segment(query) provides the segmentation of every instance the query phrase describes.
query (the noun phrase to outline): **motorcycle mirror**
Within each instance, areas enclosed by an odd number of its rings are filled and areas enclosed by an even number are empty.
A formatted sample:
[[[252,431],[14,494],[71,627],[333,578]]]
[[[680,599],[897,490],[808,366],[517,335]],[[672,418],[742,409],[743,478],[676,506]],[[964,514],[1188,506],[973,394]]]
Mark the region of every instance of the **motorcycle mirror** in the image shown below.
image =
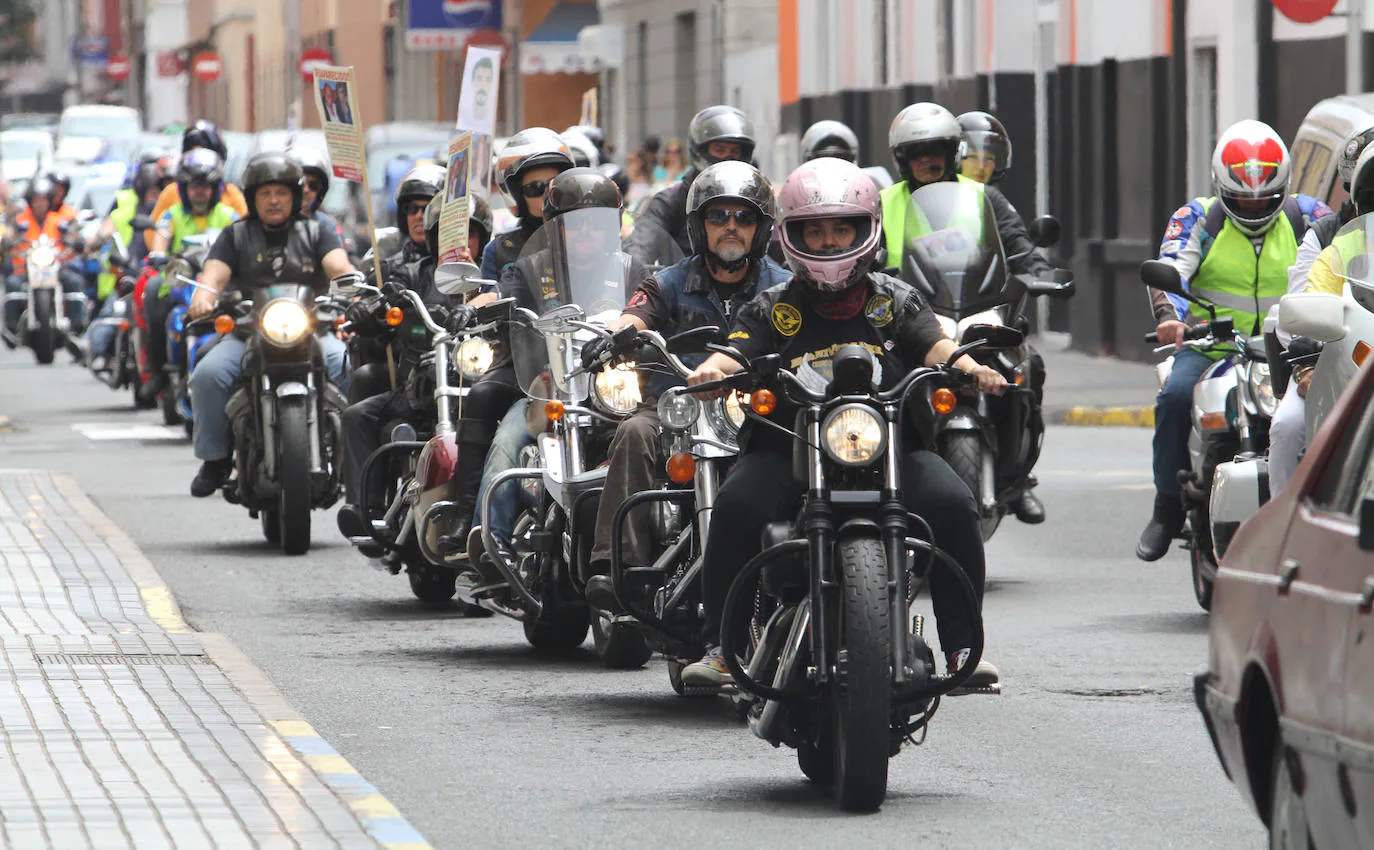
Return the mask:
[[[132,228],[136,230],[146,230],[155,228],[155,223],[149,215],[141,214],[133,217],[131,224]]]
[[[336,292],[345,296],[352,296],[356,294],[364,283],[362,275],[357,272],[351,272],[339,275],[331,279],[331,288]]]
[[[1197,300],[1184,289],[1180,275],[1174,266],[1159,260],[1145,260],[1140,267],[1140,278],[1146,285],[1159,290],[1191,300]]]
[[[673,336],[666,340],[666,346],[669,352],[677,355],[701,352],[707,343],[715,339],[719,333],[719,328],[715,326],[703,326],[684,331]]]
[[[481,272],[479,267],[472,263],[460,262],[452,262],[439,265],[435,270],[435,286],[438,291],[446,295],[461,295],[477,288],[481,279]]]
[[[985,347],[991,349],[1008,349],[1018,347],[1022,342],[1025,336],[1017,329],[1001,325],[983,324],[977,324],[966,327],[961,338],[964,343],[979,341]]]
[[[1072,272],[1068,270],[1056,269],[1041,274],[1027,283],[1027,291],[1032,295],[1044,295],[1054,297],[1066,298],[1072,296],[1076,290],[1076,286]]]
[[[1039,216],[1031,222],[1028,228],[1029,237],[1035,246],[1039,248],[1045,248],[1055,245],[1061,237],[1061,224],[1052,216]]]

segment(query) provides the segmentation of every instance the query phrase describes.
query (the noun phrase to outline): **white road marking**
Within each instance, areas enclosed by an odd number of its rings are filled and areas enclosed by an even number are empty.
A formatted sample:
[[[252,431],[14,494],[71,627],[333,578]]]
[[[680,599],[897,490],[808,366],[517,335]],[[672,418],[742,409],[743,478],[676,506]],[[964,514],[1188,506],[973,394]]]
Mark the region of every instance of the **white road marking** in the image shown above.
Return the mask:
[[[186,441],[184,429],[180,427],[134,423],[76,423],[71,428],[92,441],[128,441],[137,440]]]

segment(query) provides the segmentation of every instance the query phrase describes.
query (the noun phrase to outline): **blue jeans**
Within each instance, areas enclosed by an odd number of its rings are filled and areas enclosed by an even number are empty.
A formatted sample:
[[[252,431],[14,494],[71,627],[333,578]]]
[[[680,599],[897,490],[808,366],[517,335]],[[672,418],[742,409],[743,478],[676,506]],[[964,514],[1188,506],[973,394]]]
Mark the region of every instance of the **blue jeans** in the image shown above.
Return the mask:
[[[1176,352],[1170,376],[1157,396],[1155,408],[1155,432],[1153,446],[1153,463],[1154,483],[1158,494],[1177,498],[1181,495],[1178,473],[1189,468],[1188,439],[1191,428],[1191,414],[1193,390],[1204,372],[1214,361],[1193,349],[1185,348]]]
[[[116,325],[112,323],[97,324],[93,322],[87,333],[89,349],[89,353],[92,358],[99,357],[108,357],[116,335]],[[112,318],[114,314],[114,307],[121,297],[116,293],[112,292],[105,300],[97,316],[97,320]]]
[[[85,298],[82,292],[84,281],[79,273],[69,271],[64,267],[59,272],[59,280],[64,293],[64,305],[65,313],[73,329],[81,329],[84,325],[86,310]],[[25,309],[25,302],[17,300],[5,303],[4,314],[5,327],[12,331],[17,331],[20,317]],[[27,274],[15,274],[5,277],[5,294],[22,292],[27,285],[28,279]]]
[[[479,494],[485,493],[490,480],[499,473],[519,466],[520,450],[535,443],[526,423],[526,412],[530,403],[529,399],[520,399],[509,410],[500,423],[484,465]],[[514,522],[522,507],[534,507],[526,490],[519,486],[518,482],[509,481],[490,494],[491,531],[497,539],[509,544],[513,532]],[[481,499],[480,494],[473,522],[474,526],[481,523]]]
[[[195,456],[202,461],[224,460],[230,457],[233,449],[231,427],[225,409],[241,374],[241,361],[246,344],[235,336],[230,335],[206,342],[213,345],[198,362],[190,377],[189,384],[195,412],[193,423],[193,447]],[[329,378],[345,392],[347,385],[347,357],[345,344],[333,336],[326,335],[319,338]]]

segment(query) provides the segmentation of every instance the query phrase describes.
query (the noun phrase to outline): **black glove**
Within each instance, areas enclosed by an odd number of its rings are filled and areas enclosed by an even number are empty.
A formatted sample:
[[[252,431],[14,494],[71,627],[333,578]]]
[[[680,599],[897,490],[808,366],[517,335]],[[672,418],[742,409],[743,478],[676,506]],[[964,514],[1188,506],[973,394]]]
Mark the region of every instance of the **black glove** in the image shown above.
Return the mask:
[[[370,329],[375,323],[375,315],[378,305],[376,298],[362,299],[351,303],[345,313],[345,317],[355,330],[361,330]]]
[[[1314,365],[1319,357],[1323,348],[1323,344],[1307,337],[1294,337],[1291,342],[1285,354],[1285,359],[1294,366],[1303,365]]]
[[[450,308],[447,320],[441,323],[451,332],[455,333],[460,332],[472,323],[477,312],[475,308],[467,304],[460,304]]]
[[[144,263],[153,268],[161,270],[168,264],[169,257],[165,252],[155,251],[151,251],[145,257]]]
[[[610,359],[609,355],[614,345],[614,339],[610,337],[599,337],[584,346],[581,352],[581,362],[583,369],[590,372],[599,370]]]

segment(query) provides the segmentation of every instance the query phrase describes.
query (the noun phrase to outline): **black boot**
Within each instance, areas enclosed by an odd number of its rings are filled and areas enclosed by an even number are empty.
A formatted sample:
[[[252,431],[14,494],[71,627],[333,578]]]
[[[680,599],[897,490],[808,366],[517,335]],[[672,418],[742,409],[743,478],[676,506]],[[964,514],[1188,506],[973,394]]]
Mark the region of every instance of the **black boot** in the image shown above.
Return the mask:
[[[218,490],[228,479],[233,469],[232,460],[227,458],[221,460],[205,461],[191,483],[191,493],[194,497],[201,498],[208,497]]]
[[[1172,541],[1181,533],[1185,518],[1183,506],[1180,497],[1156,494],[1152,518],[1142,533],[1136,551],[1137,557],[1145,561],[1156,561],[1166,554]]]
[[[1043,504],[1034,493],[1032,489],[1026,489],[1013,505],[1014,512],[1019,520],[1026,524],[1039,524],[1045,521],[1046,516]]]

